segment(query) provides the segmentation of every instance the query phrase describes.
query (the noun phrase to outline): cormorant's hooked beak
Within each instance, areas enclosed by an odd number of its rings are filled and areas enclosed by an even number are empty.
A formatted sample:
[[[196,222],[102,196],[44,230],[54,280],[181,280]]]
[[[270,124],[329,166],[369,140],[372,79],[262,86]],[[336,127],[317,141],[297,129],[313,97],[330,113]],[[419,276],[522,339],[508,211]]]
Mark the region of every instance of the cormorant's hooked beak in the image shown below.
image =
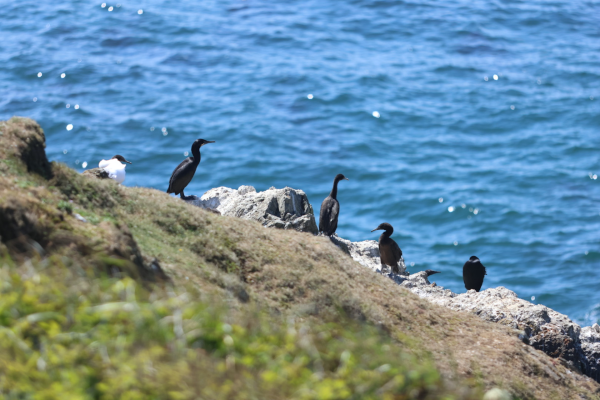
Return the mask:
[[[345,177],[344,180],[349,180],[349,178]]]
[[[434,274],[441,273],[440,271],[428,270],[426,271],[428,276],[430,276]]]
[[[382,230],[382,228],[378,227],[374,229],[370,232],[373,232],[377,230]]]
[[[215,141],[206,141],[206,142],[202,144],[202,146],[209,143],[215,143]]]
[[[130,164],[133,164],[125,159],[123,159],[123,162]]]

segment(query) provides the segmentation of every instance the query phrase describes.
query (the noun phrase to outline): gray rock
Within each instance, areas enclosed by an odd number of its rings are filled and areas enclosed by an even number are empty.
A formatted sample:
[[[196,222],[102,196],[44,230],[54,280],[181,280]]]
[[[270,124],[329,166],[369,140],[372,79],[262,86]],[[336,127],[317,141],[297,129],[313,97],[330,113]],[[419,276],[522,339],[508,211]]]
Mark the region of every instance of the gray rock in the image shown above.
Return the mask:
[[[263,226],[284,229],[290,229],[317,234],[318,230],[315,220],[314,213],[306,195],[303,191],[287,187],[282,189],[271,188],[262,192],[256,192],[255,188],[250,186],[242,186],[236,190],[230,188],[222,187],[209,190],[198,200],[187,200],[188,203],[207,209],[220,212],[221,215],[232,216],[260,222]]]
[[[585,366],[585,374],[600,382],[600,327],[597,323],[592,326],[582,328],[580,335],[581,348],[587,362]]]
[[[421,271],[411,275],[399,284],[404,287],[423,298],[427,298],[432,301],[435,298],[450,298],[457,295],[449,290],[435,284],[431,284],[425,271]]]
[[[584,342],[580,326],[571,321],[568,317],[542,305],[536,305],[517,297],[516,293],[503,287],[492,288],[479,292],[472,290],[461,294],[457,294],[438,286],[430,285],[424,272],[413,275],[400,284],[414,293],[434,303],[459,311],[471,312],[483,319],[506,325],[523,332],[522,340],[554,358],[562,358],[574,369],[584,373],[597,380],[598,369],[597,362],[600,358],[600,333],[595,332],[592,327],[584,328],[588,339]]]

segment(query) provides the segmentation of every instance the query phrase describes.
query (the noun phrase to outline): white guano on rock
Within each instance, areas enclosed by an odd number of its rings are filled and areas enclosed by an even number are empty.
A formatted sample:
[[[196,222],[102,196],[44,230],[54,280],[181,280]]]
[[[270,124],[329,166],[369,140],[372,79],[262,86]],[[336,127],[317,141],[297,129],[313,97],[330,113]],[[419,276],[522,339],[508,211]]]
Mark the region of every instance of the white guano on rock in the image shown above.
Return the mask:
[[[315,220],[314,213],[306,195],[303,191],[286,187],[282,189],[271,188],[262,192],[257,192],[253,186],[240,186],[237,190],[225,187],[220,187],[209,190],[198,200],[187,200],[190,204],[214,211],[218,211],[221,215],[238,217],[243,219],[259,221],[264,227],[273,227],[283,229],[290,229],[317,234],[318,230]]]

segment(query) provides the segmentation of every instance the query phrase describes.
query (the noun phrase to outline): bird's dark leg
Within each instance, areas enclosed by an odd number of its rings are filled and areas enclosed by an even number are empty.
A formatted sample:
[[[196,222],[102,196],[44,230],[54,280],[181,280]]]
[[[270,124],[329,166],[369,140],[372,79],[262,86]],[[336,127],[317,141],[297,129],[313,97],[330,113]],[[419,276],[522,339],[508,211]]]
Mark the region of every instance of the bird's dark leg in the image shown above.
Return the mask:
[[[194,195],[186,196],[184,194],[183,189],[180,194],[180,198],[183,200],[197,200],[198,198],[198,197]]]

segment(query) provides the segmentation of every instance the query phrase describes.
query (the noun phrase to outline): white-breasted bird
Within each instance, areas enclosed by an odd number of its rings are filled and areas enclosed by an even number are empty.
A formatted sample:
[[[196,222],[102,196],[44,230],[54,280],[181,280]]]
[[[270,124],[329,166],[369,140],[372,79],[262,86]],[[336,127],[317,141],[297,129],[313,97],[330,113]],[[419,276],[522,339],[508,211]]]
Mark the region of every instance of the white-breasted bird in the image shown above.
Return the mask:
[[[122,156],[120,155],[116,155],[108,160],[101,160],[99,164],[99,168],[103,169],[109,174],[109,178],[114,180],[119,183],[123,183],[125,179],[125,169],[126,165],[120,163],[123,162],[130,164],[132,163],[128,161]]]

